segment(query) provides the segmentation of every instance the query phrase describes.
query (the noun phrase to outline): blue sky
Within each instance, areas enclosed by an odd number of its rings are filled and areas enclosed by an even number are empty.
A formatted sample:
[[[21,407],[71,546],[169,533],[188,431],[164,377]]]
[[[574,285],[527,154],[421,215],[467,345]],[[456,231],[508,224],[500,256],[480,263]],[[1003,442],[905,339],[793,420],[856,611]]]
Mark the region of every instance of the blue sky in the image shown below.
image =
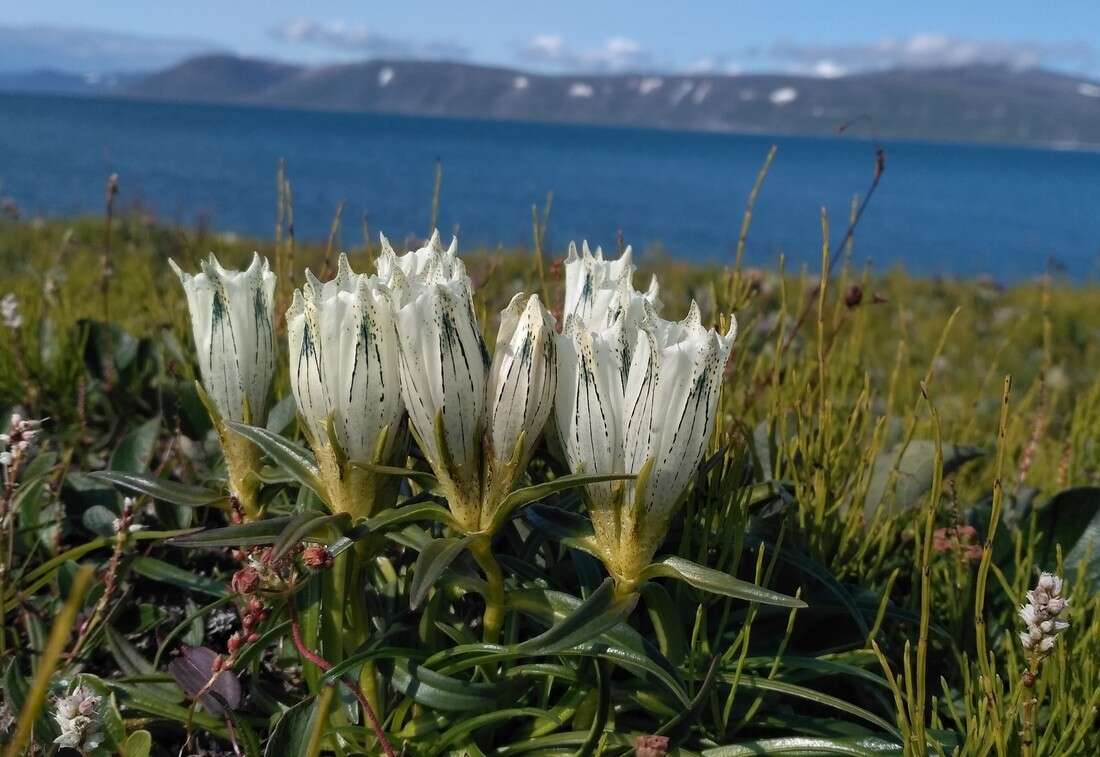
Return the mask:
[[[120,0],[92,4],[84,0],[37,0],[33,3],[7,3],[0,21],[4,26],[57,25],[148,36],[193,38],[234,52],[316,63],[379,56],[444,57],[546,70],[704,69],[729,71],[774,69],[833,74],[874,67],[984,61],[1046,66],[1092,74],[1100,72],[1100,3],[1086,1],[1037,3],[1018,0],[925,0],[918,3],[895,0],[814,2],[810,0],[704,0],[682,3],[593,0],[438,2],[411,0],[384,3],[346,0],[307,3],[284,0],[189,0],[179,3]]]

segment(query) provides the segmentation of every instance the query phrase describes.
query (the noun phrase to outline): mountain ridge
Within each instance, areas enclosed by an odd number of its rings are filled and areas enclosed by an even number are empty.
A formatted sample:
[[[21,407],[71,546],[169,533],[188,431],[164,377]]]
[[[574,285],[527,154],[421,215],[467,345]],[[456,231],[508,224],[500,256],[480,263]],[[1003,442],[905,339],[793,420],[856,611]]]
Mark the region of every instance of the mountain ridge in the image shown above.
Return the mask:
[[[673,73],[546,74],[463,62],[382,59],[322,66],[310,66],[220,54],[197,56],[149,75],[120,78],[115,86],[96,88],[98,94],[166,100],[240,104],[375,113],[666,128],[739,133],[768,133],[812,136],[834,134],[845,124],[858,124],[858,134],[886,138],[1063,145],[1100,145],[1100,83],[1042,69],[1017,69],[988,65],[947,68],[896,69],[825,78],[778,73],[739,74]]]

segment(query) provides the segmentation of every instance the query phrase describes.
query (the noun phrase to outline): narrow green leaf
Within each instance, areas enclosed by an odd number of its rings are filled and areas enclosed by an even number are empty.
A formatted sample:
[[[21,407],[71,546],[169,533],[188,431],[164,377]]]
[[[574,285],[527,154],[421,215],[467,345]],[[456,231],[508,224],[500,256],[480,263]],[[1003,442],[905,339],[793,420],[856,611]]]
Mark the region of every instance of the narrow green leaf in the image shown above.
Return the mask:
[[[364,461],[351,461],[349,465],[375,474],[405,478],[411,481],[426,490],[434,492],[439,489],[439,480],[429,472],[398,467],[381,465]]]
[[[637,603],[638,596],[635,592],[624,596],[616,594],[614,581],[609,578],[567,617],[543,633],[516,646],[516,650],[526,654],[537,655],[551,654],[594,639],[626,618]]]
[[[314,491],[320,496],[324,497],[324,489],[319,477],[320,473],[313,455],[306,449],[266,429],[226,420],[226,427],[252,442],[263,451],[276,465],[292,475],[298,482]]]
[[[498,527],[509,518],[514,510],[527,504],[535,502],[558,492],[591,484],[612,481],[631,480],[638,477],[632,474],[589,474],[579,473],[560,476],[550,481],[544,482],[515,490],[506,497],[495,514],[493,526]]]
[[[692,562],[676,556],[668,556],[657,562],[651,564],[642,571],[642,578],[648,580],[658,577],[668,577],[683,581],[700,590],[762,604],[796,608],[807,608],[806,602],[741,580],[727,574]]]
[[[900,744],[872,736],[854,737],[824,737],[790,736],[784,737],[752,740],[706,750],[702,753],[703,757],[751,757],[776,754],[810,757],[833,754],[850,755],[857,757],[872,757],[876,755],[902,755],[902,748]]]
[[[342,534],[350,523],[350,516],[345,513],[327,515],[318,511],[308,511],[291,516],[290,522],[285,526],[272,548],[270,559],[274,562],[293,549],[303,540],[311,536],[316,537],[319,531],[326,530],[338,534]]]
[[[410,595],[410,606],[414,609],[419,607],[438,578],[468,546],[474,537],[467,536],[460,538],[446,538],[436,539],[428,543],[420,552],[409,589]]]
[[[308,697],[288,709],[279,719],[272,730],[264,753],[265,757],[287,757],[306,754],[307,747],[317,714],[316,697]]]
[[[196,507],[207,506],[225,502],[226,498],[224,494],[202,487],[188,485],[141,473],[133,473],[121,471],[99,471],[89,474],[90,478],[106,481],[127,492],[148,496],[153,499],[185,507]]]
[[[496,708],[496,695],[500,689],[499,685],[468,682],[448,677],[424,667],[414,661],[395,660],[392,681],[394,689],[420,704],[439,710],[456,712],[473,710],[482,711],[490,710]]]
[[[144,556],[139,556],[132,559],[129,564],[130,569],[147,578],[169,584],[188,591],[202,593],[217,597],[221,597],[228,593],[224,584],[209,577],[197,575],[191,572],[152,557]]]
[[[187,548],[214,548],[267,545],[275,542],[291,520],[291,516],[282,516],[248,523],[232,525],[226,527],[196,531],[172,537],[166,540],[166,544]]]

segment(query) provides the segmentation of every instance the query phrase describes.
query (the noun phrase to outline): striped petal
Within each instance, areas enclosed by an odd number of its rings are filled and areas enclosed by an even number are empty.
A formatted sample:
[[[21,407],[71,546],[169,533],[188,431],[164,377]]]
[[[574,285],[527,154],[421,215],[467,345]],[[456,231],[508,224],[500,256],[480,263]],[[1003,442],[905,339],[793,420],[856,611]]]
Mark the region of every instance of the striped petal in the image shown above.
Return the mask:
[[[517,294],[502,313],[493,362],[489,375],[488,406],[492,449],[495,460],[510,461],[521,432],[525,434],[524,458],[528,459],[551,412],[556,383],[557,367],[554,321],[535,294],[523,305],[524,294]]]
[[[266,416],[267,398],[274,371],[274,335],[273,318],[275,277],[265,260],[255,253],[246,271],[225,270],[213,255],[202,263],[202,272],[196,275],[185,274],[172,260],[170,264],[180,279],[186,293],[201,377],[207,393],[224,418],[239,421],[246,420],[245,408],[249,408],[251,423],[262,423]]]

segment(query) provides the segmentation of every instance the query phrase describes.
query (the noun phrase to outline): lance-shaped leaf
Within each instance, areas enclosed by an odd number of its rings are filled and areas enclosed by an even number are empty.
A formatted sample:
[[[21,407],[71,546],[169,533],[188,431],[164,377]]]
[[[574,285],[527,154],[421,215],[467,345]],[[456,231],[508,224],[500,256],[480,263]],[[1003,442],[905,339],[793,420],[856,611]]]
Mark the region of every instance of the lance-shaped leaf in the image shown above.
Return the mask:
[[[540,500],[559,492],[592,484],[623,480],[632,480],[638,477],[632,474],[597,474],[575,473],[561,476],[552,480],[515,490],[507,496],[495,514],[489,532],[495,532],[506,522],[515,509]]]
[[[305,449],[277,434],[272,433],[266,429],[227,420],[226,425],[232,430],[255,444],[278,466],[294,477],[297,481],[323,497],[325,491],[319,477],[319,471],[313,455]]]
[[[266,545],[274,543],[291,520],[291,516],[283,516],[253,522],[212,529],[195,531],[166,539],[166,543],[177,547],[194,548],[215,548]]]
[[[408,479],[426,491],[435,492],[439,490],[439,481],[432,473],[413,469],[382,465],[364,461],[351,461],[349,465],[379,475],[394,476]]]
[[[475,537],[468,536],[461,538],[445,538],[433,540],[420,551],[410,586],[410,606],[415,610],[426,597],[431,587],[443,572],[469,545]]]
[[[277,560],[289,552],[307,537],[317,537],[318,533],[322,531],[342,534],[347,528],[350,523],[350,516],[345,513],[329,515],[316,511],[308,511],[292,516],[290,520],[279,535],[272,548],[270,556],[271,561]]]
[[[497,684],[474,683],[445,676],[413,662],[399,659],[395,661],[392,682],[394,689],[419,703],[437,710],[456,712],[475,710],[485,711],[495,708],[497,695],[499,689]]]
[[[127,492],[148,496],[153,499],[185,507],[196,507],[216,505],[224,508],[226,498],[224,494],[202,487],[188,485],[144,474],[115,471],[101,471],[88,474],[91,478],[105,481]]]
[[[515,650],[534,655],[548,655],[590,641],[616,625],[629,615],[637,603],[638,596],[635,592],[624,595],[617,593],[614,581],[608,577],[598,588],[567,617],[543,633],[518,645]]]
[[[641,572],[641,579],[646,580],[661,577],[668,577],[683,581],[700,590],[757,603],[795,608],[804,608],[808,606],[803,601],[736,578],[727,574],[692,562],[676,556],[669,556],[649,565]]]

